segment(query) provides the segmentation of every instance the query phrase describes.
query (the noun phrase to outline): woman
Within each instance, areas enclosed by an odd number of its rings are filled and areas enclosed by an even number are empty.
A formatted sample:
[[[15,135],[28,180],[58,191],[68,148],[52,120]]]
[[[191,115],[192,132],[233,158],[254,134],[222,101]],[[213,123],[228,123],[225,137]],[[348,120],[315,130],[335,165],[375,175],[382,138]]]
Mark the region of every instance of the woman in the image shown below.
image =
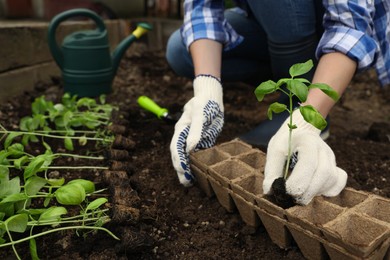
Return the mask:
[[[322,1],[310,0],[278,1],[256,0],[238,1],[240,8],[224,11],[223,1],[210,0],[184,2],[184,23],[180,30],[171,35],[167,48],[167,59],[172,68],[180,75],[194,78],[194,96],[184,107],[184,113],[176,125],[171,144],[172,162],[183,185],[191,185],[193,179],[189,166],[188,154],[192,150],[211,147],[222,129],[224,112],[221,81],[236,80],[256,82],[271,78],[277,79],[288,76],[288,69],[291,65],[311,59],[315,60],[317,65],[314,74],[305,76],[314,83],[326,83],[342,95],[355,73],[371,66],[375,67],[382,85],[390,84],[389,21],[389,1],[381,0]],[[287,193],[293,196],[298,203],[308,204],[315,195],[337,196],[346,185],[347,174],[341,169],[337,167],[334,153],[321,137],[321,132],[306,122],[298,110],[293,114],[294,122],[298,127],[294,130],[293,145],[294,152],[298,152],[298,161],[286,184]],[[271,192],[271,185],[274,180],[282,175],[287,152],[284,144],[288,134],[285,114],[281,114],[271,121],[267,121],[240,138],[253,145],[268,146],[263,188],[265,193]],[[304,105],[312,105],[326,118],[335,102],[319,90],[312,88]],[[281,96],[280,102],[284,102],[285,97]]]

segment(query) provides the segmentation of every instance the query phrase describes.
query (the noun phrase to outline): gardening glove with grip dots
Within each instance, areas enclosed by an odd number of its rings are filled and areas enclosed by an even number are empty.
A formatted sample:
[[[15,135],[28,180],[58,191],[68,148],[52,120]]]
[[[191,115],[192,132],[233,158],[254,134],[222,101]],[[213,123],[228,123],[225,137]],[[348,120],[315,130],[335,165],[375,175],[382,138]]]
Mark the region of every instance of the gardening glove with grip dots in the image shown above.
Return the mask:
[[[189,153],[196,150],[209,148],[215,145],[216,139],[222,130],[224,119],[224,112],[222,92],[222,85],[218,79],[209,75],[199,75],[193,80],[194,97],[185,104],[183,114],[175,126],[174,134],[170,146],[172,160],[174,168],[177,172],[180,183],[187,187],[193,184],[194,178],[190,170]]]
[[[331,149],[320,137],[320,130],[316,128],[305,120],[298,109],[293,112],[293,123],[298,127],[292,131],[292,152],[297,154],[298,157],[292,172],[286,181],[286,192],[294,198],[296,203],[306,205],[311,201],[314,196],[321,195],[330,197],[338,195],[346,185],[347,175],[345,171],[337,167],[334,153]],[[263,184],[263,190],[265,194],[272,193],[271,186],[274,180],[283,176],[286,159],[288,153],[289,119],[287,119],[276,133],[271,139],[268,146],[265,170],[265,178]]]

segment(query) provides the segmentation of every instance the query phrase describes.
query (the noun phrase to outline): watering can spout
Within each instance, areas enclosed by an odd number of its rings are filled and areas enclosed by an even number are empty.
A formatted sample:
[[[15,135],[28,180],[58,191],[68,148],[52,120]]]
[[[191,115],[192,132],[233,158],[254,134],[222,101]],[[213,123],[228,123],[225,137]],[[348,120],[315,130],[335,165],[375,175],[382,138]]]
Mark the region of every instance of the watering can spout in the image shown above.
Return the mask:
[[[114,71],[114,75],[119,65],[121,60],[124,54],[128,48],[133,42],[152,29],[152,26],[147,23],[139,23],[136,28],[129,37],[128,37],[121,42],[115,49],[112,54],[112,62]]]

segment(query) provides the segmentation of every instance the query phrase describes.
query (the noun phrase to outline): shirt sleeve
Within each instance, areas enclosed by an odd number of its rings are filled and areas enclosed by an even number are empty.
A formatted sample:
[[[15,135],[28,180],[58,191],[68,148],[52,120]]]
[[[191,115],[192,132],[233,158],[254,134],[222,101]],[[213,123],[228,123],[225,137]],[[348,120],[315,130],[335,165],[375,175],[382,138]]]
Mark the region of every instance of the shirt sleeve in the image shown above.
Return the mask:
[[[366,68],[375,62],[375,57],[379,47],[374,37],[373,26],[373,21],[372,17],[374,13],[374,9],[373,0],[342,0],[338,1],[324,0],[323,3],[326,11],[325,11],[323,23],[324,27],[324,32],[318,46],[316,53],[317,57],[319,57],[326,53],[337,52],[343,53],[358,63],[358,69],[361,70]]]
[[[181,28],[181,34],[184,42],[187,48],[195,41],[201,39],[208,39],[217,41],[223,44],[225,51],[233,48],[243,41],[243,37],[237,34],[224,17],[224,0],[186,0],[184,3],[184,22]]]

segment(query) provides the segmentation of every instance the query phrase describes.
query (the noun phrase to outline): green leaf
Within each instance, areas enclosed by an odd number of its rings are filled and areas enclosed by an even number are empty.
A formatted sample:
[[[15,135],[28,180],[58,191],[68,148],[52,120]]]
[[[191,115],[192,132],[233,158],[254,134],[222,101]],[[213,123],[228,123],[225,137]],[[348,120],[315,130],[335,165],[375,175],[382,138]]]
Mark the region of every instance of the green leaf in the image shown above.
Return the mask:
[[[85,125],[88,129],[92,129],[92,130],[97,128],[100,124],[101,123],[97,122],[89,121],[90,122],[86,122]]]
[[[0,165],[0,183],[4,182],[8,182],[9,180],[9,171],[8,167],[4,166],[5,165]]]
[[[294,95],[298,97],[298,98],[301,102],[305,102],[307,98],[308,94],[308,88],[305,84],[298,80],[293,79],[287,82],[290,90]]]
[[[72,151],[74,150],[73,142],[71,138],[67,137],[65,138],[64,139],[64,145],[67,150]]]
[[[312,69],[314,65],[312,60],[309,60],[304,63],[298,63],[291,66],[289,70],[289,73],[291,77],[294,77],[302,75],[308,72]]]
[[[290,129],[292,129],[292,130],[297,128],[298,127],[294,124],[291,124],[289,123],[287,124]]]
[[[71,111],[66,111],[63,116],[63,119],[64,125],[68,126],[69,124],[69,123],[73,117],[73,112]]]
[[[22,133],[16,132],[11,132],[11,133],[7,135],[7,137],[4,142],[4,148],[7,149],[11,144],[15,138],[22,135]]]
[[[287,110],[287,106],[285,104],[277,103],[279,102],[275,102],[271,104],[268,109],[267,114],[269,119],[272,120],[272,113],[280,113]]]
[[[6,203],[4,204],[0,204],[0,212],[2,212],[6,215],[4,216],[13,216],[15,213],[14,203]],[[1,230],[1,226],[0,224],[0,228]]]
[[[269,94],[274,92],[277,88],[276,89],[276,84],[274,81],[270,80],[263,82],[255,89],[255,95],[258,101],[261,102],[266,94]]]
[[[82,97],[84,98],[80,98],[77,103],[77,107],[87,106],[85,107],[90,108],[96,106],[96,101],[94,99],[86,97]]]
[[[75,183],[73,184],[68,184],[61,187],[57,190],[54,194],[56,198],[57,202],[63,205],[78,205],[82,203],[85,199],[86,195],[85,193],[85,189],[79,184]]]
[[[43,170],[42,167],[43,166],[45,162],[45,158],[40,156],[38,156],[31,160],[31,161],[27,166],[24,171],[24,179],[26,180],[37,173],[38,172]]]
[[[105,104],[106,102],[106,96],[107,95],[103,94],[99,96],[99,101],[101,104]]]
[[[54,110],[60,113],[60,114],[65,111],[66,111],[66,109],[64,105],[62,104],[55,104],[53,108],[54,108]]]
[[[75,106],[75,99],[71,97],[70,93],[65,93],[62,98],[62,101],[61,101],[64,106],[68,108],[71,108]]]
[[[38,255],[36,241],[34,238],[30,238],[29,241],[29,246],[31,258],[33,260],[38,260],[40,259]]]
[[[34,123],[40,127],[41,128],[42,128],[47,124],[46,120],[46,116],[45,116],[41,114],[37,114],[39,115],[34,115],[33,118]]]
[[[45,96],[43,95],[41,96],[36,98],[32,104],[32,110],[33,114],[43,114],[53,106],[53,102],[45,100]]]
[[[28,121],[32,120],[32,117],[27,116],[22,118],[21,118],[19,122],[19,127],[21,131],[29,131],[28,125],[29,123]]]
[[[29,178],[28,178],[26,182],[24,187],[25,189],[25,193],[29,196],[35,195],[45,186],[47,182],[46,179],[42,178],[38,176],[33,176]]]
[[[9,152],[5,150],[1,150],[0,153],[0,163],[3,165],[9,165],[9,163],[7,159],[7,158],[9,154]]]
[[[83,119],[81,118],[72,118],[69,123],[70,126],[73,127],[79,127],[83,125]]]
[[[28,218],[27,214],[26,214],[22,213],[24,214],[19,214],[9,217],[4,223],[9,231],[14,232],[22,233],[26,231],[27,228]]]
[[[3,199],[0,202],[0,204],[8,203],[9,202],[13,202],[22,201],[28,199],[27,195],[23,193],[18,193],[16,194],[12,194],[7,196]]]
[[[108,200],[105,198],[99,198],[97,199],[96,199],[90,203],[88,205],[86,209],[86,211],[90,210],[94,210],[98,208],[102,205],[106,203]]]
[[[60,220],[62,214],[63,215],[64,215],[68,213],[66,208],[54,206],[47,209],[47,210],[40,215],[39,220],[40,221]]]
[[[65,179],[62,177],[63,178],[55,179],[48,179],[46,180],[49,185],[54,186],[61,186],[65,183]]]
[[[36,215],[40,215],[41,214],[47,210],[47,208],[38,208],[40,209],[32,208],[28,208],[30,209],[25,209],[20,212],[21,213],[25,213],[32,216]]]
[[[13,163],[16,169],[20,169],[18,170],[22,169],[23,166],[29,161],[29,157],[26,155],[24,156],[23,156],[15,160],[14,161]]]
[[[78,141],[80,146],[85,146],[87,144],[87,140],[86,136],[83,136],[79,137]]]
[[[310,85],[309,84],[309,88],[317,88],[324,92],[327,95],[335,101],[338,101],[339,97],[338,91],[337,93],[333,88],[332,89],[329,85],[322,83],[315,83]]]
[[[8,147],[7,151],[9,152],[9,156],[13,158],[19,158],[19,157],[24,155],[25,154],[24,150],[24,146],[20,143],[15,143]]]
[[[66,123],[64,122],[64,118],[63,116],[59,116],[55,118],[54,122],[56,126],[57,127],[62,128],[66,126]]]
[[[276,87],[279,88],[283,85],[285,84],[290,80],[292,79],[289,78],[281,78],[283,79],[279,79],[276,84]]]
[[[21,192],[20,180],[19,176],[17,176],[8,181],[2,181],[0,184],[0,197],[3,197],[14,194],[17,194]]]
[[[49,144],[44,141],[42,141],[42,143],[46,150],[45,152],[48,151],[52,151],[52,150]]]
[[[325,119],[322,116],[314,107],[310,105],[305,105],[307,106],[302,106],[299,108],[302,115],[305,120],[306,121],[315,127],[320,130],[322,130],[326,127],[327,123]]]
[[[310,81],[304,78],[294,78],[294,80],[297,80],[301,82],[306,84],[310,84]]]
[[[69,181],[68,184],[76,184],[74,183],[81,185],[84,189],[87,194],[95,191],[95,184],[91,181],[83,179],[76,179]]]
[[[52,195],[47,197],[44,199],[44,207],[47,207],[49,204],[51,200],[54,196]]]

